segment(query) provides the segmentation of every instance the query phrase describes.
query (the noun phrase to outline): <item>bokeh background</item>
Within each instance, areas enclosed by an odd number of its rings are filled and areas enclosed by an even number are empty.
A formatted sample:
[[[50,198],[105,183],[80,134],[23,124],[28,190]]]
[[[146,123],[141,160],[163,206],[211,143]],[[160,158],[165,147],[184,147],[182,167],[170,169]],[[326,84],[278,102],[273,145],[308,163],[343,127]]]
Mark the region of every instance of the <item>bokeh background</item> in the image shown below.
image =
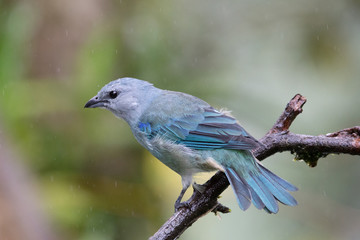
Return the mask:
[[[173,212],[173,205],[181,188],[180,177],[160,163],[136,143],[127,125],[104,110],[83,109],[84,104],[106,83],[117,78],[127,76],[147,80],[162,88],[190,93],[204,99],[215,106],[230,108],[243,126],[257,138],[262,137],[272,125],[292,97],[299,92],[309,100],[291,128],[292,132],[317,135],[360,124],[360,2],[356,0],[303,0],[299,1],[231,0],[220,1],[210,0],[151,0],[147,1],[115,0],[104,1],[98,0],[32,0],[22,1],[0,0],[0,239],[47,240],[145,239],[152,235]],[[360,239],[360,156],[333,155],[321,160],[316,168],[309,168],[305,163],[292,161],[293,157],[290,153],[281,153],[266,159],[263,163],[277,174],[298,186],[300,190],[294,194],[300,204],[296,207],[282,207],[277,215],[269,215],[252,207],[245,213],[238,208],[231,189],[225,191],[220,202],[232,208],[232,212],[219,218],[210,213],[201,219],[182,235],[181,239]],[[206,181],[211,175],[202,174],[195,180],[200,183]]]

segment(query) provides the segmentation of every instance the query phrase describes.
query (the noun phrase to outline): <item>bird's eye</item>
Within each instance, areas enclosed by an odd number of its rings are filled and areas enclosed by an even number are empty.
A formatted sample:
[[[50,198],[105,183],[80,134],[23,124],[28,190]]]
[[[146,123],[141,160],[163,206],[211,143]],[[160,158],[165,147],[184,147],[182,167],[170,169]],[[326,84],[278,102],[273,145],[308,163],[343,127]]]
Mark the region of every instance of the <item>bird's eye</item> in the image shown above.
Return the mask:
[[[109,97],[113,99],[115,99],[117,97],[118,93],[117,91],[110,91],[109,93]]]

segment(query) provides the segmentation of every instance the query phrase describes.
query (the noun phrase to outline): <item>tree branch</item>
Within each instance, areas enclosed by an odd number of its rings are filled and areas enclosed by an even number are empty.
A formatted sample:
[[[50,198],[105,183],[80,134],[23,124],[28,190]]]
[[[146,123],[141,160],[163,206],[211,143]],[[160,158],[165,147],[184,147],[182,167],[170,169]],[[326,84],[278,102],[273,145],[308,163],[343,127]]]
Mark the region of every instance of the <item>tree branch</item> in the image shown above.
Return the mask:
[[[310,167],[315,167],[319,158],[325,157],[329,154],[334,153],[338,154],[342,153],[356,155],[360,155],[360,126],[344,129],[337,132],[316,136],[304,135],[291,133],[289,129],[292,123],[295,119],[302,111],[302,107],[306,102],[306,98],[299,94],[296,94],[287,105],[284,111],[274,125],[264,137],[258,141],[263,144],[253,152],[257,159],[262,160],[278,152],[289,151],[294,154],[296,160],[304,160]],[[201,193],[195,190],[189,201],[189,208],[181,208],[149,239],[154,240],[176,239],[189,227],[202,216],[211,211],[225,213],[230,212],[228,208],[220,204],[217,200],[219,195],[230,185],[224,173],[219,171],[209,180],[203,185],[204,191]]]

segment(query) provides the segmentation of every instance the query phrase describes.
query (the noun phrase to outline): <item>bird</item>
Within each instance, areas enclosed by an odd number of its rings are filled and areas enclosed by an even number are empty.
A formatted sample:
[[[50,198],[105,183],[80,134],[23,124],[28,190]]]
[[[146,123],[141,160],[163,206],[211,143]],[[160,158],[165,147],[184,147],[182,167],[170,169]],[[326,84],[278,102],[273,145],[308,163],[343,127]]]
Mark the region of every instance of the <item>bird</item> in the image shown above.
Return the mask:
[[[110,82],[103,87],[98,93],[85,104],[84,108],[102,108],[111,111],[115,116],[124,120],[128,123],[136,140],[154,156],[171,169],[181,176],[182,189],[174,205],[175,211],[188,205],[187,201],[181,202],[185,192],[193,182],[193,175],[200,172],[207,172],[219,170],[224,172],[235,194],[239,207],[244,211],[248,209],[252,203],[257,209],[264,210],[269,213],[277,213],[279,209],[278,202],[291,206],[297,205],[297,200],[288,192],[299,190],[295,186],[266,169],[251,151],[262,144],[251,136],[227,110],[217,109],[199,98],[185,93],[161,89],[146,81],[128,77],[124,77]]]

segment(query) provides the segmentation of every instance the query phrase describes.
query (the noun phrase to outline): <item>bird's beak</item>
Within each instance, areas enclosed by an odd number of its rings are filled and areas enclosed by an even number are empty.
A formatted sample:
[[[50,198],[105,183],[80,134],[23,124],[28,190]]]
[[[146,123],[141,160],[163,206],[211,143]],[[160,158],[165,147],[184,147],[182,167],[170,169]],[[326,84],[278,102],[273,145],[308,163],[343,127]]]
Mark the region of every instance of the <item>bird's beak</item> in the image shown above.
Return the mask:
[[[90,108],[105,107],[105,103],[109,102],[106,100],[100,100],[100,98],[96,96],[92,98],[85,104],[84,108]]]

